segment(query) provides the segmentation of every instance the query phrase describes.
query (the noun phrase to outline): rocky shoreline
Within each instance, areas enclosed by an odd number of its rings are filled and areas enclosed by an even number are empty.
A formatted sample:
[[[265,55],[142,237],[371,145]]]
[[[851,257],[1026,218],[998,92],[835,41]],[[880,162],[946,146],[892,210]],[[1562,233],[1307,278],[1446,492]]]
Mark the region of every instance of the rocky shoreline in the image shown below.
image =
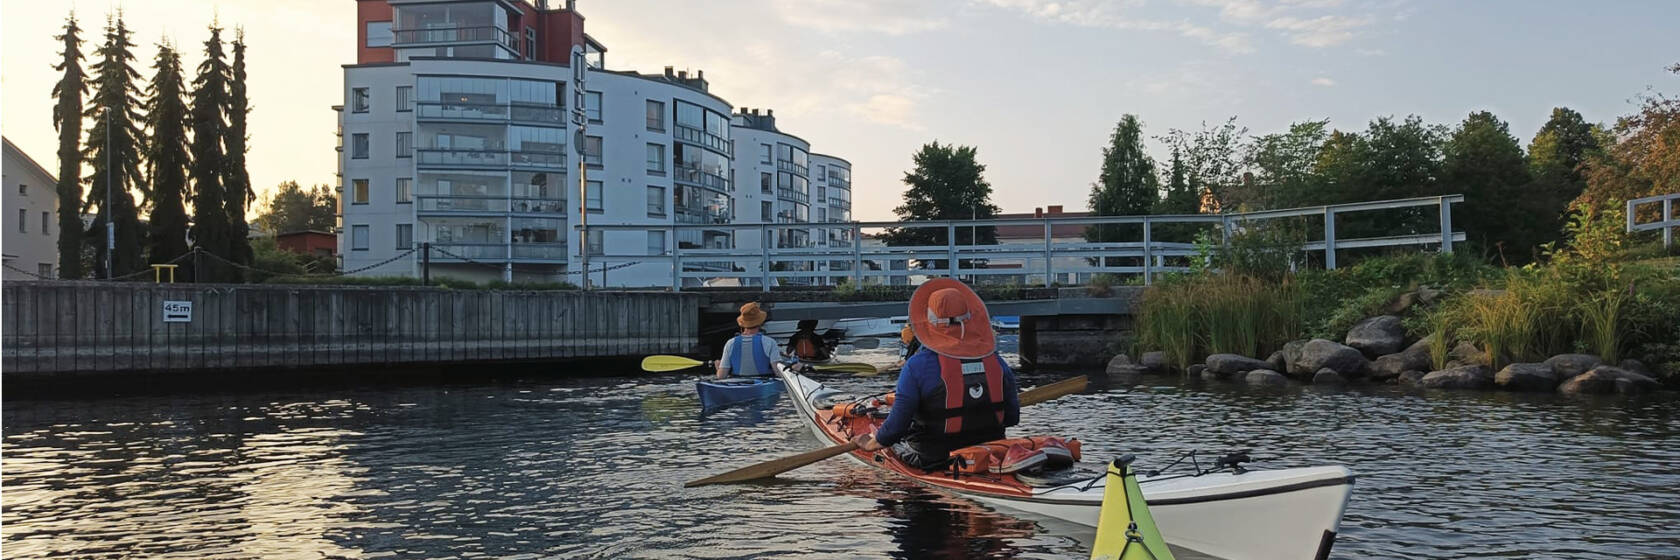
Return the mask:
[[[1263,359],[1233,354],[1213,354],[1179,372],[1163,352],[1144,352],[1135,360],[1127,354],[1116,355],[1107,363],[1106,374],[1121,381],[1140,379],[1142,375],[1179,374],[1206,380],[1243,382],[1250,385],[1280,387],[1295,383],[1329,386],[1357,383],[1394,384],[1423,388],[1635,395],[1661,388],[1644,364],[1631,359],[1608,365],[1597,356],[1585,354],[1559,354],[1537,363],[1509,363],[1495,370],[1487,353],[1468,342],[1459,342],[1444,354],[1446,360],[1439,369],[1428,337],[1409,343],[1400,318],[1391,314],[1364,319],[1350,328],[1342,343],[1325,339],[1295,340]]]

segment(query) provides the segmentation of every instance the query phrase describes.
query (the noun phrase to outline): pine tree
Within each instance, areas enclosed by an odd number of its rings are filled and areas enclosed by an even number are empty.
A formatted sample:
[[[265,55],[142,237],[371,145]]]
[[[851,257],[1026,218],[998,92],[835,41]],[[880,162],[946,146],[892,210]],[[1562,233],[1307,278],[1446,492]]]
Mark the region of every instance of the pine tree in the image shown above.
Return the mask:
[[[143,232],[139,224],[138,211],[132,192],[139,189],[143,196],[150,191],[141,174],[141,132],[138,127],[140,99],[137,83],[141,76],[132,66],[134,45],[120,13],[108,20],[105,45],[98,51],[102,59],[94,67],[95,76],[88,81],[95,89],[91,105],[84,110],[83,117],[94,120],[83,151],[83,159],[93,171],[89,178],[89,191],[82,208],[83,212],[97,212],[88,233],[95,249],[94,268],[102,276],[119,276],[139,271],[146,265],[142,258]],[[107,220],[115,224],[114,249],[107,271]]]
[[[150,132],[147,155],[148,174],[151,179],[153,196],[149,222],[149,261],[154,264],[165,263],[187,252],[187,235],[188,223],[185,207],[189,158],[186,124],[189,113],[183,97],[184,90],[183,73],[179,55],[167,40],[159,43],[147,106],[147,125]]]
[[[1158,199],[1158,178],[1153,160],[1146,152],[1142,142],[1142,124],[1135,115],[1127,114],[1117,123],[1103,152],[1103,162],[1097,183],[1092,186],[1088,201],[1091,212],[1098,216],[1146,215]],[[1085,238],[1091,241],[1141,241],[1141,227],[1133,225],[1098,225],[1086,229]]]
[[[233,234],[226,211],[225,169],[226,161],[224,145],[228,127],[223,115],[228,103],[228,69],[224,56],[219,27],[211,26],[209,39],[205,41],[205,60],[197,67],[197,76],[193,83],[192,103],[189,118],[193,135],[190,145],[191,161],[189,175],[192,185],[193,220],[191,236],[196,247],[214,256],[200,259],[192,277],[205,282],[234,282],[239,278],[238,270],[219,261],[216,257],[232,260],[231,241]]]
[[[54,37],[63,43],[62,59],[53,69],[63,72],[62,79],[53,87],[52,94],[57,100],[53,113],[53,124],[59,135],[59,169],[57,189],[58,201],[58,218],[59,278],[75,279],[83,277],[82,256],[82,224],[79,212],[82,206],[81,165],[82,161],[80,147],[82,124],[83,96],[88,92],[82,64],[80,29],[72,11],[65,23],[63,34]]]
[[[225,211],[229,225],[229,258],[238,263],[249,265],[254,257],[248,238],[249,227],[246,217],[246,208],[255,198],[246,167],[247,141],[247,120],[249,105],[247,94],[245,56],[246,48],[242,29],[236,32],[236,38],[231,44],[233,58],[228,86],[229,93],[225,110],[228,124],[224,139],[225,156],[223,186],[225,190]]]

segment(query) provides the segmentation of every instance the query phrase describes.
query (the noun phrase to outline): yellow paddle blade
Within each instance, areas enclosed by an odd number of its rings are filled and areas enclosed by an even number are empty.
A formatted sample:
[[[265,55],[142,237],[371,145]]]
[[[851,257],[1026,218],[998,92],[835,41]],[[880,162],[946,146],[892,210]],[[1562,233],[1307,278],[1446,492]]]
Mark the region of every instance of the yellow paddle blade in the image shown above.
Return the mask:
[[[852,373],[865,376],[872,376],[880,373],[876,367],[870,364],[864,363],[835,363],[833,364],[822,364],[811,366],[815,371]]]
[[[651,372],[664,372],[684,370],[704,365],[705,362],[684,357],[669,355],[653,355],[643,359],[641,366],[644,371]]]
[[[1092,550],[1091,560],[1172,560],[1172,555],[1154,522],[1133,472],[1129,467],[1131,456],[1126,456],[1112,462],[1109,466],[1095,543]]]

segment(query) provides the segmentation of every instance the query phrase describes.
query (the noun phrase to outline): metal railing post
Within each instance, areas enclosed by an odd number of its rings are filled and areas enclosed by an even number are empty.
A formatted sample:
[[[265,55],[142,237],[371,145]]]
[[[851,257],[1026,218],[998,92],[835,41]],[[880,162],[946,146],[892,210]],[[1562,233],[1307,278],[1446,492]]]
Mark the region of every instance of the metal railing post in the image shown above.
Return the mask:
[[[1325,247],[1325,257],[1326,269],[1336,269],[1335,228],[1334,218],[1336,212],[1329,206],[1324,207]]]
[[[854,288],[861,288],[863,284],[861,270],[862,266],[861,247],[861,227],[854,221],[851,226],[853,251],[853,280]]]
[[[761,278],[763,285],[762,291],[767,292],[771,291],[771,245],[774,241],[770,234],[770,227],[766,224],[761,224],[761,247],[762,251]]]
[[[1661,221],[1664,225],[1662,228],[1662,233],[1663,245],[1665,249],[1671,248],[1673,243],[1673,232],[1675,225],[1671,223],[1673,219],[1672,209],[1674,196],[1670,195],[1662,200],[1662,212]]]
[[[1043,219],[1044,238],[1045,282],[1045,287],[1050,287],[1054,285],[1053,259],[1052,252],[1053,226],[1049,218],[1047,217]]]
[[[673,287],[672,285],[672,292],[680,292],[682,288],[682,279],[681,275],[682,267],[680,257],[680,243],[678,240],[676,226],[669,226],[668,232],[670,236],[669,243],[671,254]]]
[[[957,278],[958,274],[958,264],[956,258],[956,241],[955,237],[956,229],[954,222],[947,222],[947,241],[948,273],[951,278]]]
[[[1451,209],[1451,204],[1444,196],[1439,198],[1439,209],[1442,239],[1442,253],[1451,253],[1453,250],[1453,239]]]
[[[1152,264],[1153,259],[1152,242],[1152,220],[1148,217],[1143,217],[1143,275],[1144,285],[1148,286],[1152,284]]]
[[[422,242],[422,277],[424,286],[430,286],[431,242]]]

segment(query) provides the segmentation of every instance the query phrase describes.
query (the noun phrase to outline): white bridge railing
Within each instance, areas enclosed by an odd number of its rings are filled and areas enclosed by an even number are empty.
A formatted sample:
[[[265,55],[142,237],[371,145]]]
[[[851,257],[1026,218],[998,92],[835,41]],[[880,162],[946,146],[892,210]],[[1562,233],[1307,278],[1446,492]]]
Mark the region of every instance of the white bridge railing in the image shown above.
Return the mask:
[[[1660,228],[1664,249],[1671,248],[1673,244],[1674,229],[1680,226],[1680,216],[1676,216],[1673,212],[1673,207],[1676,200],[1680,200],[1680,193],[1671,193],[1662,195],[1640,198],[1627,201],[1625,215],[1627,232],[1646,231]],[[1637,211],[1643,204],[1660,204],[1661,212],[1657,221],[1640,223],[1637,218]]]
[[[980,281],[1012,281],[1022,284],[1077,284],[1095,274],[1141,275],[1146,285],[1159,273],[1190,270],[1189,259],[1198,253],[1195,243],[1156,240],[1162,225],[1191,224],[1217,234],[1223,244],[1236,232],[1258,223],[1288,218],[1303,218],[1322,223],[1322,235],[1300,244],[1299,251],[1322,252],[1325,267],[1336,268],[1338,250],[1377,247],[1438,245],[1443,252],[1451,252],[1454,243],[1465,241],[1465,233],[1452,231],[1452,204],[1463,201],[1462,195],[1442,196],[1224,214],[1016,218],[950,221],[690,224],[668,225],[626,224],[588,225],[591,236],[619,232],[665,232],[667,249],[636,254],[591,254],[592,268],[635,262],[641,275],[668,266],[673,289],[703,285],[763,286],[850,283],[860,286],[868,284],[914,284],[930,276],[970,277]],[[1337,236],[1336,217],[1345,214],[1408,209],[1412,216],[1438,217],[1438,232],[1346,239]],[[889,246],[864,236],[887,228],[944,230],[944,245]],[[1135,225],[1139,241],[1092,242],[1069,232],[1110,225]],[[1000,235],[997,244],[958,243],[971,238],[976,227],[1013,227],[1013,235]],[[684,239],[729,239],[734,248],[678,248]],[[1030,238],[1018,232],[1030,227]]]

